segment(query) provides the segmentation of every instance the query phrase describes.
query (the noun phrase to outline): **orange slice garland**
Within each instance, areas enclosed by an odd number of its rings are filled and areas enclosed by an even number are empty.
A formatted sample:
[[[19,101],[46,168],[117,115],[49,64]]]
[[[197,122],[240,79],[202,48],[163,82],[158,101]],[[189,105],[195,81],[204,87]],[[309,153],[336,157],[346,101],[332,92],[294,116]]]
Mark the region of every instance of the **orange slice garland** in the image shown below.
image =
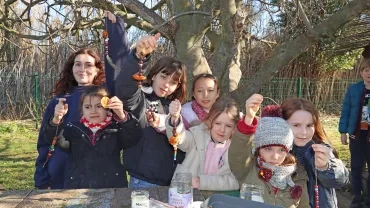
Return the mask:
[[[107,97],[102,97],[101,102],[102,107],[104,108],[108,108],[108,106],[109,98]]]

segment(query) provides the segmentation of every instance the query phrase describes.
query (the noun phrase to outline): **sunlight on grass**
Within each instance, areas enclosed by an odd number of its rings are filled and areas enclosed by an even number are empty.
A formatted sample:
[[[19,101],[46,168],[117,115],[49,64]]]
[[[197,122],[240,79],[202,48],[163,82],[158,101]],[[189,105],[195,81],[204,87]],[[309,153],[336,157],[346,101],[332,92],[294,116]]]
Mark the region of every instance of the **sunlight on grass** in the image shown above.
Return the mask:
[[[7,189],[33,189],[33,179],[35,159],[37,155],[36,145],[38,129],[36,130],[33,122],[0,122],[0,133],[1,137],[0,144],[0,168],[1,172],[0,177],[0,184]]]
[[[339,116],[331,116],[323,115],[322,118],[322,122],[326,133],[328,138],[333,146],[337,151],[339,155],[339,158],[344,162],[347,167],[349,167],[350,163],[349,145],[342,145],[340,139],[340,134],[338,131]]]

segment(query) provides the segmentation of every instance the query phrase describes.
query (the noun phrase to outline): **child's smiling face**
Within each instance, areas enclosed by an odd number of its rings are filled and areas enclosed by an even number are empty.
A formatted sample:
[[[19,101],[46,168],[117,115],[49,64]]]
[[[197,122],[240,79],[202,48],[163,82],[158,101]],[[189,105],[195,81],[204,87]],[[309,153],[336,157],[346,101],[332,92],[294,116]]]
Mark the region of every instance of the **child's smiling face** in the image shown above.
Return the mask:
[[[222,112],[218,117],[214,119],[212,124],[210,132],[213,140],[214,140],[217,142],[223,142],[231,137],[231,136],[235,130],[236,126],[235,122],[230,118],[230,115],[225,112]]]
[[[303,110],[296,110],[287,120],[293,132],[294,136],[294,144],[298,146],[305,146],[312,138],[315,132],[313,117],[311,113],[307,111]]]
[[[104,108],[102,107],[101,102],[101,97],[93,96],[86,96],[83,101],[82,107],[82,111],[83,115],[90,123],[94,123],[95,124],[103,122],[107,116],[108,111]]]

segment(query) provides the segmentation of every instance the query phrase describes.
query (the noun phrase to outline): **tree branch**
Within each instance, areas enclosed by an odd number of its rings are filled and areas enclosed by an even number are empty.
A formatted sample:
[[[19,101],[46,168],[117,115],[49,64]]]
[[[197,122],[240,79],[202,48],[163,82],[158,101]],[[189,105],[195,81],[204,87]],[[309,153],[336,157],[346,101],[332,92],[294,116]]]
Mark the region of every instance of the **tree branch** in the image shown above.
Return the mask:
[[[316,43],[319,39],[310,38],[305,34],[301,34],[291,41],[276,47],[274,50],[272,55],[261,67],[249,81],[247,90],[239,88],[232,92],[233,97],[240,103],[244,102],[246,97],[250,96],[254,93],[258,93],[261,88],[270,81],[273,76],[280,70],[298,56],[304,52],[310,47]],[[346,23],[359,16],[364,10],[370,10],[370,0],[353,0],[337,12],[317,25],[312,28],[317,38],[324,39],[333,36],[339,28],[340,28]]]
[[[315,36],[315,32],[314,32],[311,24],[301,4],[300,0],[297,0],[296,3],[296,4],[298,8],[299,15],[300,15],[308,31],[307,35],[309,36],[307,37],[314,38],[318,38],[316,37]]]
[[[166,2],[166,0],[162,0],[159,2],[149,10],[154,11],[158,9],[163,6]]]
[[[125,23],[129,26],[134,26],[149,33],[151,31],[154,29],[154,26],[148,22],[138,18],[136,15],[132,14],[127,14],[127,13],[122,11],[118,11],[117,13],[116,11],[116,15],[118,15],[124,19]]]
[[[34,40],[45,40],[45,39],[58,37],[61,35],[57,33],[60,32],[67,32],[76,27],[74,24],[70,24],[60,29],[52,30],[49,31],[49,34],[41,35],[31,35],[23,34],[13,29],[11,29],[5,26],[4,24],[0,23],[0,30],[3,30],[17,36],[18,38],[22,38]],[[89,28],[96,27],[101,25],[101,19],[95,19],[88,22],[81,22],[79,28],[80,29],[84,29]]]
[[[153,25],[157,25],[161,24],[165,22],[165,20],[153,11],[152,11],[142,3],[136,0],[117,0],[123,5],[131,10],[140,17],[144,19],[146,21]],[[176,28],[171,24],[168,24],[164,26],[159,30],[163,36],[170,40],[174,40],[175,32]]]

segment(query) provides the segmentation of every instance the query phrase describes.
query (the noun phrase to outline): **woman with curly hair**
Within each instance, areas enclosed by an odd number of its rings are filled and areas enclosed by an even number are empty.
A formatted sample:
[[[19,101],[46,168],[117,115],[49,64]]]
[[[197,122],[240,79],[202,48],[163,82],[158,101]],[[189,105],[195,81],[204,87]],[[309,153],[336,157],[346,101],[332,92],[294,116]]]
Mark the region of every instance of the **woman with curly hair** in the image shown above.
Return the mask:
[[[68,155],[62,148],[57,145],[51,157],[48,156],[50,144],[45,137],[45,127],[50,123],[57,123],[61,122],[66,125],[69,122],[75,122],[80,120],[81,116],[79,112],[79,103],[82,94],[88,86],[105,84],[110,93],[113,94],[113,85],[117,71],[108,64],[104,65],[103,61],[95,50],[85,48],[79,50],[71,55],[65,64],[63,69],[60,74],[60,78],[55,85],[53,92],[54,97],[49,103],[44,113],[40,131],[38,136],[37,149],[39,154],[36,161],[36,168],[34,176],[35,183],[35,187],[41,189],[57,189],[64,188],[65,174]],[[118,60],[124,60],[130,51],[124,25],[123,19],[117,18],[113,13],[107,12],[108,19],[113,22],[118,22],[110,29],[109,51],[110,58],[115,62]],[[155,38],[150,36],[145,36],[138,41],[139,44]]]
[[[66,169],[66,162],[69,155],[58,146],[57,145],[51,158],[48,155],[50,145],[44,137],[45,127],[49,123],[54,120],[61,120],[59,115],[53,112],[58,110],[59,114],[67,113],[63,118],[63,123],[67,123],[71,121],[79,121],[80,117],[79,108],[80,98],[86,87],[93,85],[101,85],[105,83],[105,78],[104,65],[98,53],[94,50],[85,48],[79,50],[71,55],[70,56],[65,64],[63,69],[60,74],[60,77],[55,86],[53,91],[54,97],[49,103],[44,113],[40,131],[39,133],[37,147],[39,155],[36,161],[36,168],[34,178],[36,188],[43,189],[47,188],[56,189],[64,188],[64,173]],[[65,102],[63,103],[59,103],[59,99]]]

